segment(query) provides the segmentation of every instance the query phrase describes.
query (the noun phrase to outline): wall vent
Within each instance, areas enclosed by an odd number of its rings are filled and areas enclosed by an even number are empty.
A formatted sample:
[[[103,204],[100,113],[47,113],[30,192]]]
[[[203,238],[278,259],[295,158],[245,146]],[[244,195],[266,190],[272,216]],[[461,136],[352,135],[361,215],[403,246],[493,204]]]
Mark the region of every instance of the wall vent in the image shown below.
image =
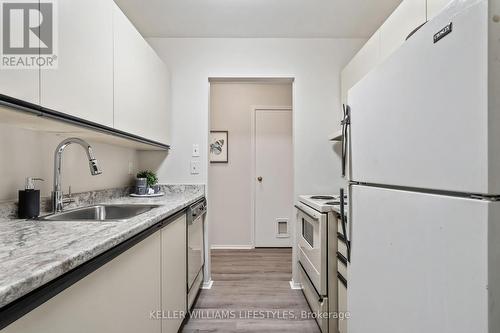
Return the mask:
[[[276,222],[276,228],[277,232],[276,236],[279,238],[288,238],[289,236],[289,232],[288,230],[289,226],[288,219],[277,219]]]

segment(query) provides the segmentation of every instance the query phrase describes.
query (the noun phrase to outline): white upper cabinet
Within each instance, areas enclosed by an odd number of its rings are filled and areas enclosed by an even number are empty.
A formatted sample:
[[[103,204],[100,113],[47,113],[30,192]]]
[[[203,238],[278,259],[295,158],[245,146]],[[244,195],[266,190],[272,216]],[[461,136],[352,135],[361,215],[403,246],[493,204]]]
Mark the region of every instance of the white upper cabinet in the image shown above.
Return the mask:
[[[350,88],[363,77],[373,68],[379,64],[380,60],[380,31],[377,31],[367,42],[359,52],[354,57],[344,69],[341,74],[341,87],[342,93],[341,98],[343,104],[347,103],[347,93]]]
[[[115,6],[113,19],[114,23],[114,101],[115,105],[114,120],[115,128],[133,134],[163,143],[168,143],[168,104],[169,80],[167,68],[163,62],[121,11]]]
[[[113,126],[113,33],[112,18],[113,0],[65,0],[56,2],[57,6],[58,27],[58,69],[41,69],[41,105],[48,108],[87,120],[108,126]]]
[[[39,105],[39,73],[38,69],[34,70],[30,69],[0,69],[0,94],[22,100]]]
[[[54,2],[54,54],[57,58],[56,66],[36,67],[32,69],[16,68],[5,69],[0,67],[0,94],[35,104],[62,113],[116,129],[157,142],[168,144],[168,122],[170,82],[168,70],[163,62],[112,0],[66,0]],[[35,56],[41,50],[37,35],[29,36],[30,46],[35,39]],[[13,42],[14,47],[27,47],[20,34],[21,41]],[[19,21],[23,20],[24,15],[17,15]],[[42,29],[42,35],[52,30]],[[35,15],[34,18],[39,20],[41,16]]]
[[[18,99],[35,104],[39,104],[40,100],[39,91],[40,84],[39,79],[39,67],[34,65],[31,69],[8,66],[5,66],[0,68],[0,94]],[[15,35],[9,42],[9,46],[17,48],[22,46],[25,47],[28,43],[18,33],[17,37],[21,39],[15,39]],[[24,22],[19,22],[23,19],[23,15],[10,15],[11,23],[18,23],[21,27]],[[32,19],[37,20],[36,25],[39,25],[39,15],[31,18]],[[39,48],[37,46],[33,51],[38,55]],[[11,55],[2,53],[8,58]],[[7,43],[7,41],[3,39],[2,43]],[[18,59],[16,55],[12,60]],[[4,15],[9,15],[9,13],[4,13]],[[2,44],[2,48],[6,45]]]
[[[427,20],[427,10],[428,2],[435,2],[430,6],[436,9],[441,6],[436,3],[448,2],[451,0],[404,0],[392,14],[374,34],[353,58],[341,73],[341,95],[342,103],[347,103],[347,92],[370,71],[381,63],[386,59],[397,49],[404,43],[408,35]]]
[[[427,0],[427,19],[430,20],[435,16],[449,4],[452,0]]]
[[[415,29],[426,22],[427,13],[426,4],[426,0],[405,0],[400,5],[384,23],[380,28],[380,52],[381,59],[385,59],[403,44],[409,34]]]

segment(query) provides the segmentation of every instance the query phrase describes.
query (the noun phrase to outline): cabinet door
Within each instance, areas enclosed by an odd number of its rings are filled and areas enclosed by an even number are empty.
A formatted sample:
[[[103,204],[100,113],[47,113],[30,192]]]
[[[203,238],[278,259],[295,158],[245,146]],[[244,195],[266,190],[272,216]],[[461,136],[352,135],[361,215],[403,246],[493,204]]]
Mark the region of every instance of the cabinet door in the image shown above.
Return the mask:
[[[150,312],[160,310],[160,258],[161,244],[160,233],[157,232],[128,250],[86,277],[7,327],[1,333],[37,333],[41,332],[62,333],[78,333],[97,332],[120,333],[161,333],[161,320],[150,320]]]
[[[108,126],[113,126],[113,49],[112,16],[112,0],[65,0],[57,2],[57,8],[59,24],[58,59],[58,69],[41,69],[41,104],[45,107],[87,120]]]
[[[355,85],[360,80],[372,69],[378,65],[380,61],[380,31],[377,31],[367,42],[353,58],[341,73],[341,91],[342,89],[341,97],[343,105],[347,103],[347,97],[349,89]]]
[[[380,39],[381,61],[385,60],[389,55],[403,44],[409,34],[416,28],[425,22],[426,22],[426,0],[405,0],[400,5],[384,23],[380,29]]]
[[[427,19],[430,20],[435,16],[449,4],[452,0],[427,0]]]
[[[39,75],[38,70],[26,69],[0,69],[0,94],[18,99],[35,104],[39,105]]]
[[[187,295],[186,250],[186,216],[184,215],[161,230],[162,246],[162,262],[161,266],[162,276],[162,309],[170,318],[162,319],[162,333],[174,333],[178,331],[183,320],[180,311],[185,312],[187,309]]]
[[[3,67],[0,67],[0,94],[18,99],[35,104],[40,104],[39,87],[40,87],[39,76],[39,67],[35,65],[31,69],[7,66]],[[3,15],[10,15],[11,25],[21,26],[25,23],[20,21],[25,17],[22,15],[16,15],[8,13],[3,13],[4,8],[0,12]],[[10,55],[2,52],[2,62],[8,60]],[[36,17],[31,17],[31,20],[37,20],[34,25],[39,25],[39,17],[37,14]],[[19,47],[23,44],[16,44],[13,40],[11,43],[11,47]],[[39,52],[39,48],[35,48],[33,52]],[[1,46],[4,47],[3,43],[8,42],[3,40]],[[17,43],[24,43],[24,41],[17,41]],[[3,35],[2,27],[0,27],[0,30]],[[28,54],[27,57],[31,57],[33,55]],[[14,61],[19,58],[15,57]],[[1,4],[3,7],[4,3]]]
[[[115,6],[114,15],[114,68],[115,128],[127,132],[163,143],[167,143],[169,77],[166,66],[117,6]]]

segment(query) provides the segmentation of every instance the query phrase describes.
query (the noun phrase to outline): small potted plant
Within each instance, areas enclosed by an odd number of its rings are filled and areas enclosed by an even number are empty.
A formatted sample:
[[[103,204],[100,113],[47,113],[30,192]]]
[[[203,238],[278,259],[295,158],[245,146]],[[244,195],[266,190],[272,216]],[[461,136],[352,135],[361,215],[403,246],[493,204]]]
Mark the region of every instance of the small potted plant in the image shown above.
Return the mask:
[[[158,177],[157,176],[153,171],[147,170],[143,170],[143,171],[138,172],[136,177],[139,179],[146,179],[146,183],[148,188],[152,189],[155,193],[159,193],[159,185],[157,185],[158,181]]]

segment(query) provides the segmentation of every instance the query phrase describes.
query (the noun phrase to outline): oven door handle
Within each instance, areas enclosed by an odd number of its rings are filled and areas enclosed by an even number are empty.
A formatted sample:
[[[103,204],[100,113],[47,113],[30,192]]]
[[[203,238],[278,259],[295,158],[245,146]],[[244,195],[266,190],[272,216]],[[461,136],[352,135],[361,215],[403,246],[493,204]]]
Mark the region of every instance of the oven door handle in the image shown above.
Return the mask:
[[[318,221],[321,219],[318,217],[314,216],[306,211],[305,208],[306,207],[302,207],[298,205],[294,205],[298,210],[306,215],[310,218],[316,221]]]

